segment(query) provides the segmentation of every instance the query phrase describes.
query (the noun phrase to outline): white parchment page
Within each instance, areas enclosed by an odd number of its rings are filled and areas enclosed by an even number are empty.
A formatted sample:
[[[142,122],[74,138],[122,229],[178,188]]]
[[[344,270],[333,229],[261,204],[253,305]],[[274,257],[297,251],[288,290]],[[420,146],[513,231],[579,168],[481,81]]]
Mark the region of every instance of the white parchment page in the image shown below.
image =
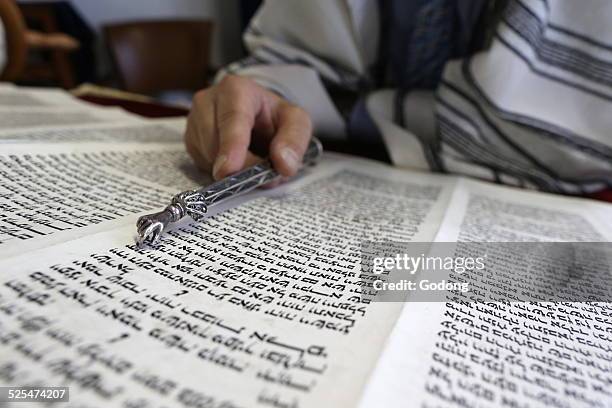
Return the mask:
[[[145,406],[150,407],[354,407],[402,304],[360,304],[359,244],[364,239],[431,240],[437,230],[453,188],[455,179],[390,170],[376,165],[351,165],[333,156],[302,179],[278,189],[258,192],[259,197],[197,223],[177,225],[155,248],[139,249],[132,245],[133,226],[89,236],[15,258],[0,264],[0,316],[0,384],[69,385],[72,406],[105,407]]]
[[[0,143],[6,143],[10,144],[21,143],[61,143],[94,142],[135,143],[178,143],[183,141],[183,131],[180,125],[184,120],[161,120],[141,122],[122,121],[107,123],[64,125],[55,127],[49,126],[39,128],[13,129],[0,129]]]
[[[0,89],[0,107],[25,108],[60,107],[91,107],[92,105],[79,100],[67,92],[59,89],[49,88],[25,87],[6,87],[2,86]]]
[[[29,108],[0,106],[0,130],[4,130],[26,128],[53,128],[67,125],[92,124],[108,122],[138,122],[142,123],[145,119],[129,113],[120,108],[98,107],[91,106],[67,107],[68,106]]]
[[[361,403],[361,407],[486,407],[501,406],[524,407],[612,407],[612,336],[611,305],[603,303],[511,303],[507,305],[464,303],[408,303],[404,307]],[[612,206],[590,200],[569,198],[503,187],[462,179],[457,187],[435,241],[442,242],[518,242],[522,241],[579,242],[607,242],[611,240]]]
[[[0,259],[54,243],[108,229],[127,221],[122,218],[132,214],[149,213],[167,205],[172,196],[179,192],[209,184],[212,178],[197,169],[184,150],[182,143],[166,144],[92,143],[56,144],[31,144],[3,145],[0,154],[0,176],[3,182],[0,186]]]

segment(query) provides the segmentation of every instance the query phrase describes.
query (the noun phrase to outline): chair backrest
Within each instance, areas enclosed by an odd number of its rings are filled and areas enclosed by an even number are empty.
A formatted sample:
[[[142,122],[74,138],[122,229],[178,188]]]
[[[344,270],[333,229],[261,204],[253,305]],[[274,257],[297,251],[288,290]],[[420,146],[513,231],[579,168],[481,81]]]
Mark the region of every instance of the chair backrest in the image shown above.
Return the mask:
[[[118,75],[124,89],[131,92],[146,94],[153,94],[169,90],[196,90],[205,86],[210,54],[213,24],[209,21],[146,21],[104,26],[105,39]]]
[[[27,57],[28,49],[26,41],[26,25],[19,9],[13,0],[0,0],[0,19],[4,28],[4,32],[6,44],[6,64],[0,74],[0,81],[13,81],[17,79],[24,68]]]

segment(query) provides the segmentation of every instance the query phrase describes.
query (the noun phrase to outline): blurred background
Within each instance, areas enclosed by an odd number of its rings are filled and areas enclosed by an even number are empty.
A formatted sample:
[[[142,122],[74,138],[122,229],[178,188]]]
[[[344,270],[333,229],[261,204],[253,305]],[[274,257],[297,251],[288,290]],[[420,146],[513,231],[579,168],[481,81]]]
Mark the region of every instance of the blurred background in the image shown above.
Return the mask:
[[[0,16],[4,26],[8,59],[0,79],[21,85],[59,87],[66,89],[77,89],[85,83],[89,91],[97,87],[148,96],[160,101],[184,106],[188,104],[194,91],[207,85],[220,67],[243,56],[242,33],[261,2],[255,0],[0,0]]]

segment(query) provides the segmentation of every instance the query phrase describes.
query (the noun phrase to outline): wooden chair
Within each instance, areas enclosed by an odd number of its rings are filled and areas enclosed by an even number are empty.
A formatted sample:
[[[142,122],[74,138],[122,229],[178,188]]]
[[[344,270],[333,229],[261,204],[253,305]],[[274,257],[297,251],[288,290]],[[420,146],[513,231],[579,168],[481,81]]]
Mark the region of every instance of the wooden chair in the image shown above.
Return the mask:
[[[143,94],[154,95],[167,91],[181,90],[186,91],[195,91],[205,86],[209,64],[213,24],[209,21],[185,20],[187,21],[160,21],[134,22],[107,26],[103,29],[105,38],[121,87],[126,91]]]
[[[56,83],[66,89],[70,89],[77,85],[73,66],[69,55],[79,48],[80,44],[76,39],[59,31],[54,9],[52,3],[39,2],[19,4],[19,7],[27,23],[35,25],[36,30],[27,30],[26,37],[29,58],[19,80],[29,83]]]
[[[0,81],[15,81],[21,74],[24,68],[26,61],[28,49],[26,41],[26,25],[18,7],[13,0],[0,0],[0,19],[4,27],[7,50],[7,59],[6,64],[0,75]]]

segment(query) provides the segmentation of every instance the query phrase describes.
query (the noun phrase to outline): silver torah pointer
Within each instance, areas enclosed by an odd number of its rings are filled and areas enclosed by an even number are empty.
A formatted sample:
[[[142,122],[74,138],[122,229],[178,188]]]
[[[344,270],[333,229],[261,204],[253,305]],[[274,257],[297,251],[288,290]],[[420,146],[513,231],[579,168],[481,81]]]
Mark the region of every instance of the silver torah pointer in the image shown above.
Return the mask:
[[[168,225],[178,221],[187,215],[195,221],[201,221],[205,216],[209,207],[245,193],[270,182],[279,176],[268,159],[264,161],[200,189],[181,192],[173,197],[171,202],[163,211],[140,217],[137,222],[137,234],[136,243],[140,246],[146,243],[155,244]],[[323,150],[320,141],[313,137],[303,158],[303,167],[314,164],[321,157]]]

